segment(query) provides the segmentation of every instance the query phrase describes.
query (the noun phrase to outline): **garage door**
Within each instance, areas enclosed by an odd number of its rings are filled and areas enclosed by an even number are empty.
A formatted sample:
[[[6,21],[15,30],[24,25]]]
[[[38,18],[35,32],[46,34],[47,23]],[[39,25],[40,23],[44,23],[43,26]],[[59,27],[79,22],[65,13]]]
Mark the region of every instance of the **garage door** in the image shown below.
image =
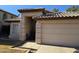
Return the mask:
[[[79,24],[42,24],[42,43],[47,44],[57,45],[68,46],[75,47],[79,47]]]

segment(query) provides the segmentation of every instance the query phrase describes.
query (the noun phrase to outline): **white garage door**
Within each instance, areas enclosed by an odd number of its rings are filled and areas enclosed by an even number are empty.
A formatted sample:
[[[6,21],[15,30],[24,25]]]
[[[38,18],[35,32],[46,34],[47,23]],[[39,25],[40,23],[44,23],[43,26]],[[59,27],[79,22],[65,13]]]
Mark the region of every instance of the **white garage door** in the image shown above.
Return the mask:
[[[47,44],[60,45],[67,46],[71,46],[74,47],[72,46],[79,47],[79,24],[42,24],[42,43]]]

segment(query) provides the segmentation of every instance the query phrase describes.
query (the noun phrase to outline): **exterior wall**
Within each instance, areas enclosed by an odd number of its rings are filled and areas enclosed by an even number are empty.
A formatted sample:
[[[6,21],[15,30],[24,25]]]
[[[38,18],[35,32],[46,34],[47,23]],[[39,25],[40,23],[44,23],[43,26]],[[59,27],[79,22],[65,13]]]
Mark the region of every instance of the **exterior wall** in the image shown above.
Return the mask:
[[[35,38],[36,43],[41,43],[41,39],[42,41],[41,37],[42,33],[41,28],[42,26],[40,22],[38,20],[36,23],[36,40]]]
[[[45,19],[47,20],[40,19],[42,20],[37,20],[36,27],[36,43],[42,43],[43,38],[42,40],[43,31],[44,30],[42,30],[44,25],[42,24],[55,24],[53,25],[57,24],[61,24],[63,27],[65,24],[71,24],[71,26],[72,28],[72,25],[75,26],[75,24],[79,24],[79,20],[77,19],[69,19],[65,20],[67,19],[58,20],[60,19],[56,20],[51,20],[47,19],[49,20]],[[74,39],[75,38],[71,39],[74,40]],[[77,26],[78,28],[79,25]],[[76,37],[75,35],[74,37]],[[77,41],[79,41],[78,39]],[[76,30],[77,30],[77,29],[76,28]],[[71,32],[71,31],[70,30],[70,32]],[[70,25],[69,25],[69,26],[70,26]]]
[[[2,21],[3,17],[3,15],[4,13],[0,11],[0,21]]]
[[[28,35],[30,35],[31,25],[30,20],[33,20],[31,19],[26,18],[25,21],[25,29],[26,35],[30,36]],[[26,36],[26,38],[27,38],[27,37]]]
[[[24,41],[26,37],[25,25],[25,19],[23,15],[21,15],[20,26],[20,36],[19,37],[21,41]]]
[[[8,14],[7,15],[7,19],[10,19],[12,15]]]
[[[22,19],[18,18],[14,18],[12,19],[6,19],[7,23],[6,21],[3,25],[10,25],[10,31],[9,38],[12,40],[21,40],[19,39],[20,33],[20,20]]]
[[[20,27],[19,23],[11,23],[10,26],[10,33],[9,38],[13,40],[19,40],[19,35]]]
[[[25,35],[30,33],[30,26],[31,24],[29,22],[30,18],[29,20],[28,17],[31,17],[35,15],[42,14],[42,12],[28,12],[26,13],[22,13],[21,15],[21,19],[22,19],[20,23],[21,28],[20,29],[20,34],[21,32],[20,36],[20,40],[24,41],[25,39],[26,41],[27,36]]]
[[[38,12],[27,12],[20,14],[23,16],[33,16],[42,14],[42,11]]]

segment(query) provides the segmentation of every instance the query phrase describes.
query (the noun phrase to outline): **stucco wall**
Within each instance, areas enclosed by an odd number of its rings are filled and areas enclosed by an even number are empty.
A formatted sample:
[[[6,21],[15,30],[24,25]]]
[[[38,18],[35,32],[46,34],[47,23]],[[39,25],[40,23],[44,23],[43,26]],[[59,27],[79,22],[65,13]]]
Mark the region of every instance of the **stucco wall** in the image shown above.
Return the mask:
[[[35,12],[37,11],[33,12],[29,12],[21,13],[21,19],[22,19],[20,23],[21,28],[20,31],[21,35],[20,33],[20,40],[26,40],[27,36],[25,35],[30,33],[30,29],[31,25],[29,21],[30,19],[27,17],[33,17],[31,16],[42,14],[42,10],[41,12]]]
[[[9,38],[13,40],[19,40],[19,33],[20,29],[19,31],[20,27],[19,23],[11,23],[10,28],[10,33]]]
[[[8,14],[7,15],[7,19],[10,19],[12,15]]]
[[[42,11],[37,12],[37,11],[33,12],[27,12],[20,14],[23,16],[33,16],[42,14]]]

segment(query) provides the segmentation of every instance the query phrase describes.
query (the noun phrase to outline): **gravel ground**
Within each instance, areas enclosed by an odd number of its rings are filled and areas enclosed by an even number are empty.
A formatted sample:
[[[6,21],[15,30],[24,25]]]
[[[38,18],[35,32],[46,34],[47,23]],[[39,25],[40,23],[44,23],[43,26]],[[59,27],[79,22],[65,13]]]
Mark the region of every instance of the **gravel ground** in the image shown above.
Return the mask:
[[[0,39],[0,53],[23,53],[27,51],[28,50],[18,49],[12,49],[11,47],[15,46],[17,42],[18,43],[20,41],[16,42],[17,41],[6,40]]]

